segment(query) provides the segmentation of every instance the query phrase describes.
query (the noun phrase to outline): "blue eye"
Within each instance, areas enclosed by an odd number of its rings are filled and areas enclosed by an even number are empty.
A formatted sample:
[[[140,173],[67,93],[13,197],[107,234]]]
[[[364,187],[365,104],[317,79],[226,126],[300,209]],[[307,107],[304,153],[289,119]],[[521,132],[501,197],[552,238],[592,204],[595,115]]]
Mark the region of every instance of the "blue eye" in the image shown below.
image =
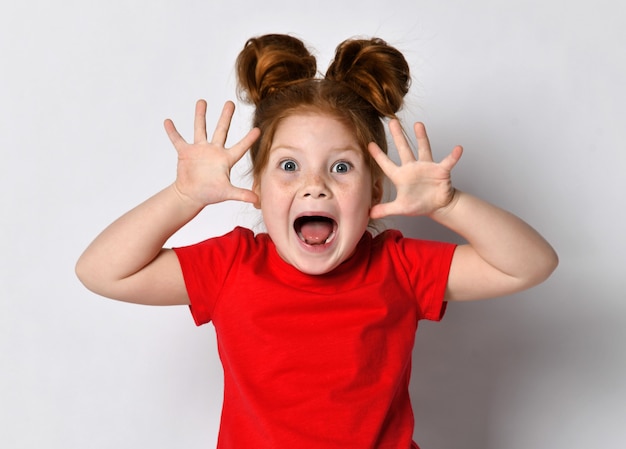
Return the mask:
[[[346,173],[352,169],[354,167],[349,162],[341,161],[334,163],[331,169],[332,172],[337,173]]]
[[[298,167],[296,162],[292,160],[285,160],[280,162],[280,168],[285,171],[296,171]]]

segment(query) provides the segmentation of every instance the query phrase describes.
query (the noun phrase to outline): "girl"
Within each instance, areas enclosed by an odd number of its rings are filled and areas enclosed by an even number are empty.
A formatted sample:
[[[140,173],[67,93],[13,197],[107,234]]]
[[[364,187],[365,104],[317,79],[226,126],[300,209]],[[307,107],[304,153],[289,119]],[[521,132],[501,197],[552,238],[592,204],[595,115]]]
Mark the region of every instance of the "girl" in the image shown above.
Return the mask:
[[[205,131],[206,102],[196,104],[193,144],[186,143],[169,119],[164,126],[179,155],[176,182],[114,222],[94,240],[77,262],[77,275],[90,290],[108,297],[137,303],[189,305],[197,326],[212,321],[216,329],[220,356],[224,369],[224,400],[218,448],[414,448],[412,412],[408,390],[414,337],[419,319],[440,320],[449,301],[496,297],[526,289],[546,279],[557,265],[557,256],[548,243],[523,220],[453,187],[449,175],[463,153],[459,146],[439,163],[434,163],[424,125],[414,125],[419,150],[416,160],[396,116],[410,85],[409,69],[403,55],[380,39],[348,40],[339,45],[325,78],[317,78],[316,61],[301,41],[287,35],[267,35],[249,40],[236,61],[241,96],[255,105],[254,128],[232,148],[224,147],[234,109],[232,102],[226,103],[210,141]],[[184,248],[162,249],[167,239],[208,205],[230,200],[250,202],[260,209],[268,232],[256,234],[240,227],[225,235]],[[367,229],[372,220],[393,215],[426,215],[461,235],[468,243],[463,245],[408,239],[393,229],[374,235]],[[234,187],[229,180],[230,169],[250,149],[253,183],[251,190]],[[402,162],[399,167],[386,156],[385,117]],[[393,201],[381,204],[384,175],[393,182],[398,193]]]

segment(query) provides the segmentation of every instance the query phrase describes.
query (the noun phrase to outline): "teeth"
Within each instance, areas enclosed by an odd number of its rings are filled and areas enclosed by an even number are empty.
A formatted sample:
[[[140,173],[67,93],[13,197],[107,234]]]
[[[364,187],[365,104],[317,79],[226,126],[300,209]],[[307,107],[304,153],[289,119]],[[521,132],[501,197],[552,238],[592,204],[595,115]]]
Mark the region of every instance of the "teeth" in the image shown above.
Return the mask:
[[[335,231],[333,231],[326,240],[322,243],[318,243],[318,245],[328,244],[329,243],[333,241],[335,237]],[[305,238],[304,237],[301,232],[298,232],[297,234],[301,241],[307,243]]]

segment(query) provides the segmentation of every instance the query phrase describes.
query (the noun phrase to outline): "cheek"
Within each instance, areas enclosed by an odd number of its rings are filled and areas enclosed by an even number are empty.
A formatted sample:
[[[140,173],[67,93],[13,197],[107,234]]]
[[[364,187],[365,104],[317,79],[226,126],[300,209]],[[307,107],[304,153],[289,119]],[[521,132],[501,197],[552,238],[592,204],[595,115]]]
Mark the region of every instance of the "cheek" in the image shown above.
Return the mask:
[[[288,182],[287,179],[283,179],[279,176],[268,177],[269,176],[261,180],[260,188],[258,193],[267,200],[268,198],[272,198],[276,196],[284,196],[291,190],[293,182]]]
[[[344,210],[348,211],[358,217],[366,216],[369,217],[369,211],[373,203],[374,199],[372,195],[372,187],[371,182],[368,180],[361,182],[356,182],[353,184],[342,189],[340,195],[342,199],[341,202],[344,206]]]
[[[292,185],[291,185],[283,180],[277,179],[280,177],[269,177],[262,179],[259,187],[256,192],[260,199],[260,205],[263,212],[268,214],[268,218],[271,218],[284,210],[288,205],[292,196]]]
[[[371,176],[369,175],[361,177],[358,183],[358,190],[363,198],[368,204],[371,203],[373,196],[373,190],[372,185],[373,187]]]

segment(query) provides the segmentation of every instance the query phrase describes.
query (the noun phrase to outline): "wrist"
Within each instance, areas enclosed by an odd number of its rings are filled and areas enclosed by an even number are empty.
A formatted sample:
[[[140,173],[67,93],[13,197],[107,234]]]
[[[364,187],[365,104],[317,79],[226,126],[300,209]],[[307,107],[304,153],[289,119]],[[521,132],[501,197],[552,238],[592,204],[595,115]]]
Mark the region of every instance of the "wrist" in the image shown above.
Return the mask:
[[[430,214],[430,218],[438,222],[444,219],[456,208],[460,199],[463,194],[463,192],[453,187],[452,186],[452,191],[449,197],[449,201],[443,206],[437,209]]]
[[[188,195],[183,193],[175,181],[174,183],[170,185],[170,189],[178,200],[180,204],[184,209],[192,212],[197,213],[203,209],[207,205],[199,201],[195,200]]]

